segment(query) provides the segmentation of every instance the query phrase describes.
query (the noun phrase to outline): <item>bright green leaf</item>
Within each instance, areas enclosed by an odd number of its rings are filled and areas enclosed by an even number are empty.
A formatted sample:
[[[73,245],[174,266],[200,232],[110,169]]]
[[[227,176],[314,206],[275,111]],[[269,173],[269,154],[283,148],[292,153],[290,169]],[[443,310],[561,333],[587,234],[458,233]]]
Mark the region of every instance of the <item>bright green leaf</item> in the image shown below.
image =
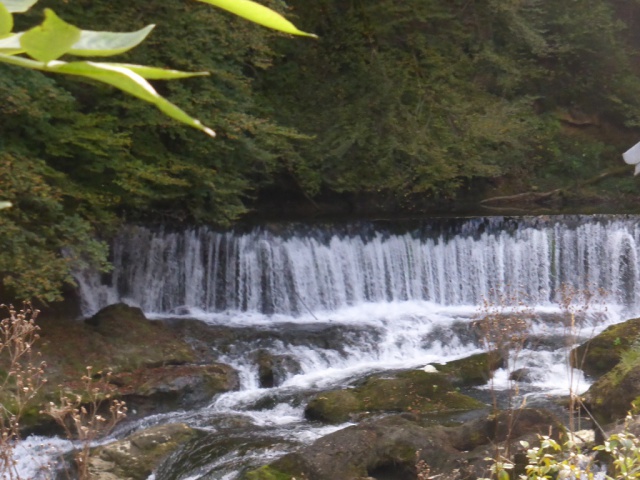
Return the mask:
[[[88,78],[111,85],[123,91],[155,105],[160,110],[167,115],[179,121],[204,132],[213,137],[215,132],[187,114],[182,110],[159,95],[151,85],[140,75],[124,64],[113,64],[89,62],[73,62],[69,63],[61,61],[41,62],[21,57],[4,54],[0,54],[0,62],[37,70],[73,75]],[[134,66],[135,68],[145,70],[154,70],[147,67]]]
[[[109,65],[123,67],[128,69],[136,73],[145,79],[158,80],[165,80],[187,78],[197,76],[204,76],[209,75],[209,72],[186,72],[161,68],[119,63],[100,63],[103,65]]]
[[[313,34],[304,32],[299,30],[288,20],[278,13],[258,3],[248,0],[198,0],[226,10],[234,14],[261,25],[290,34],[308,36],[318,38]]]
[[[497,476],[498,480],[509,480],[510,478],[509,474],[506,470],[502,469],[501,469],[497,472]]]
[[[4,5],[9,12],[18,13],[26,12],[32,6],[38,1],[36,0],[0,0],[0,3]]]
[[[214,131],[204,126],[201,122],[191,117],[178,107],[160,96],[150,84],[141,76],[126,67],[115,64],[105,64],[90,62],[74,62],[70,63],[60,62],[45,67],[47,71],[76,75],[92,79],[109,84],[123,91],[155,105],[159,109],[168,116],[202,131],[211,136],[215,136]]]
[[[0,36],[4,36],[10,34],[13,28],[13,16],[5,6],[0,2]]]
[[[65,22],[61,19],[50,9],[45,9],[45,19],[42,24],[31,29],[24,33],[20,39],[20,44],[28,55],[37,60],[44,62],[48,62],[56,59],[69,51],[74,43],[78,41],[82,31],[76,27]]]
[[[80,37],[78,41],[74,43],[67,53],[80,56],[109,56],[123,53],[138,45],[145,39],[154,27],[154,25],[148,25],[142,29],[134,32],[129,32],[119,33],[115,32],[81,31]]]
[[[0,201],[0,210],[12,207],[12,203],[7,201]]]

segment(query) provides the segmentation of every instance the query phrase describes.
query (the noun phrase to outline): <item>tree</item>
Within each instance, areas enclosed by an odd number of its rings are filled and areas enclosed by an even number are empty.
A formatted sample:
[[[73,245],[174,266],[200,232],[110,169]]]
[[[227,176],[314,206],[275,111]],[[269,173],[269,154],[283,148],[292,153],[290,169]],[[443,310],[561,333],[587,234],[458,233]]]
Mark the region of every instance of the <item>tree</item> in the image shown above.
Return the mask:
[[[256,28],[228,27],[229,15],[209,15],[210,8],[185,9],[177,1],[165,18],[182,20],[189,35],[178,32],[168,39],[176,44],[176,50],[168,48],[146,49],[141,61],[119,64],[88,61],[60,61],[61,55],[109,55],[127,52],[147,38],[154,25],[128,33],[79,30],[48,9],[43,23],[21,33],[13,33],[13,13],[24,12],[22,23],[33,20],[33,0],[0,0],[0,61],[7,65],[0,65],[0,116],[0,181],[2,192],[0,272],[5,295],[49,301],[58,299],[63,286],[74,283],[71,272],[85,266],[106,267],[107,249],[104,240],[117,229],[120,216],[153,209],[161,215],[182,211],[194,218],[225,224],[245,210],[240,200],[250,186],[245,177],[247,157],[269,162],[264,139],[266,130],[285,137],[294,133],[248,115],[250,94],[243,72],[230,70],[236,54],[246,62],[267,64],[270,56]],[[225,89],[211,88],[211,82],[162,89],[162,96],[153,89],[146,79],[186,79],[197,74],[142,66],[150,59],[166,64],[177,59],[183,68],[205,67],[225,69]],[[288,33],[303,34],[276,12],[249,1],[227,2],[216,0],[209,2]],[[200,130],[211,132],[163,97],[171,95],[205,112],[206,123],[215,121],[223,132],[215,142],[194,141],[190,133],[162,115],[166,114]],[[99,27],[112,22],[105,30],[139,22],[139,10],[131,9],[131,2],[106,2],[103,6],[120,12],[115,19],[105,15],[93,1],[90,20]],[[159,107],[161,115],[129,101],[110,89],[65,80],[66,76],[100,82],[137,96]],[[253,131],[251,143],[241,139],[230,146],[229,131]],[[226,47],[223,59],[206,58],[216,54],[209,35]],[[67,13],[80,6],[76,19],[84,18],[81,2],[60,5]],[[161,35],[173,32],[160,24]],[[203,97],[194,96],[193,88],[199,89]],[[131,114],[123,118],[124,107]]]
[[[537,188],[552,189],[599,174],[607,163],[620,164],[612,142],[624,144],[624,127],[636,125],[640,104],[640,79],[634,66],[637,53],[626,37],[634,31],[634,24],[615,12],[612,0],[580,0],[575,2],[490,0],[483,2],[449,0],[363,1],[326,0],[322,1],[290,0],[310,29],[320,34],[324,41],[282,44],[285,55],[264,78],[264,90],[279,107],[275,117],[285,125],[294,125],[317,140],[294,145],[298,156],[291,160],[290,171],[307,194],[340,192],[353,197],[367,197],[405,208],[435,203],[434,198],[471,196],[476,203],[485,188],[509,184],[509,193]],[[588,120],[571,126],[572,111]]]

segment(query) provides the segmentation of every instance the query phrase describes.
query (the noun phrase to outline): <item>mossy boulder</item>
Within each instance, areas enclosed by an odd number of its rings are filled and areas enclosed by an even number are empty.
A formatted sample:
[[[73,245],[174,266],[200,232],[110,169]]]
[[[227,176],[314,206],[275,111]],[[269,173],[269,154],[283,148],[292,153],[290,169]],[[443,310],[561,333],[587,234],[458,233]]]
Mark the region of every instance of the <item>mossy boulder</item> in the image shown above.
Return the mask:
[[[266,467],[245,474],[245,480],[256,480],[329,479],[352,480],[369,478],[415,478],[415,465],[417,458],[417,452],[421,452],[431,466],[444,465],[461,453],[451,446],[444,432],[440,429],[427,429],[399,416],[393,416],[347,428],[322,437],[311,445],[293,453],[288,454]],[[395,476],[379,477],[384,472]]]
[[[52,433],[53,424],[48,416],[38,415],[43,405],[50,401],[57,401],[62,392],[84,395],[86,386],[81,379],[87,372],[87,366],[91,366],[92,377],[99,378],[101,372],[113,372],[107,381],[115,388],[112,394],[125,399],[129,405],[130,416],[135,416],[134,409],[140,415],[150,414],[175,408],[189,408],[210,400],[215,394],[235,389],[238,384],[237,374],[228,366],[219,364],[195,365],[196,355],[190,345],[178,335],[167,322],[148,320],[140,309],[122,304],[107,306],[85,322],[45,312],[38,317],[37,323],[40,328],[40,338],[32,350],[40,353],[33,362],[46,362],[45,375],[48,381],[31,404],[21,423],[26,433]],[[4,389],[0,394],[0,402],[9,406],[12,401],[11,389]],[[0,358],[0,370],[7,369]]]
[[[270,388],[282,384],[288,377],[301,371],[300,363],[292,356],[288,355],[280,355],[274,354],[266,350],[259,350],[256,354],[256,362],[258,366],[259,383],[262,388]]]
[[[584,400],[591,413],[602,423],[606,423],[623,418],[635,407],[640,407],[640,348],[633,348],[623,353],[620,360],[611,371],[600,377],[589,389],[584,396]]]
[[[485,352],[449,362],[443,365],[433,365],[437,370],[445,375],[450,382],[456,386],[474,386],[486,384],[491,378],[496,369],[504,367],[504,358],[496,351]]]
[[[129,406],[131,413],[137,416],[180,409],[189,409],[198,407],[210,401],[215,395],[237,389],[239,385],[238,373],[231,367],[224,364],[211,364],[209,365],[174,365],[145,369],[140,369],[133,372],[124,372],[113,377],[112,382],[118,386],[118,392]]]
[[[325,392],[316,396],[310,401],[305,410],[305,416],[309,419],[332,423],[341,423],[367,413],[410,411],[416,413],[424,413],[439,414],[476,409],[486,407],[482,403],[457,391],[442,373],[429,373],[419,370],[402,372],[389,379],[379,375],[370,377],[362,384],[353,388]]]
[[[104,308],[91,318],[83,322],[65,317],[50,316],[45,313],[41,314],[38,320],[41,339],[35,346],[42,354],[42,358],[47,364],[47,375],[51,383],[56,384],[84,375],[87,365],[93,366],[93,371],[108,370],[116,373],[144,368],[191,363],[198,360],[189,344],[177,336],[173,330],[162,321],[149,321],[140,309],[123,304],[116,304]]]
[[[108,355],[115,368],[127,370],[143,367],[151,367],[189,363],[196,360],[192,349],[185,341],[178,339],[173,331],[162,322],[148,320],[140,309],[120,303],[105,307],[93,316],[85,321],[91,333],[99,336],[102,341],[102,356]]]
[[[610,326],[594,338],[586,342],[573,350],[571,356],[572,366],[583,370],[587,375],[598,376],[605,374],[616,366],[620,360],[622,354],[630,348],[640,337],[640,319],[632,319],[622,323]]]
[[[146,480],[159,463],[181,445],[197,435],[197,431],[183,424],[168,424],[140,431],[121,440],[99,447],[92,451],[89,462],[90,478],[94,480]]]
[[[300,479],[321,480],[325,479],[362,480],[369,478],[408,479],[418,478],[417,462],[422,462],[428,466],[431,476],[441,478],[476,478],[485,474],[488,466],[487,457],[493,455],[486,449],[495,449],[506,441],[516,443],[518,439],[524,438],[534,441],[537,435],[554,431],[556,440],[563,429],[558,419],[547,411],[535,409],[525,409],[511,412],[502,412],[494,416],[483,416],[464,424],[453,427],[422,425],[420,416],[408,414],[394,415],[369,420],[322,437],[310,445],[288,454],[269,464],[244,475],[244,480],[285,480]]]

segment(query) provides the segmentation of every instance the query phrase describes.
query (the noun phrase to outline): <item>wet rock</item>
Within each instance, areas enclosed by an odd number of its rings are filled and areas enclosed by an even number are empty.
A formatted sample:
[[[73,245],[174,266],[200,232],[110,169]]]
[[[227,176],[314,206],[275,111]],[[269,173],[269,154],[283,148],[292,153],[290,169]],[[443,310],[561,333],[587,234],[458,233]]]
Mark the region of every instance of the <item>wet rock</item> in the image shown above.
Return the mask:
[[[274,344],[281,344],[285,346],[302,346],[342,352],[352,344],[364,342],[374,344],[380,340],[380,333],[368,327],[356,326],[333,325],[325,323],[293,323],[285,325],[281,324],[274,328],[266,326],[229,326],[211,325],[199,321],[180,319],[166,320],[181,338],[185,338],[192,348],[198,352],[199,358],[215,361],[218,354],[250,356],[261,350],[270,350]]]
[[[219,364],[209,365],[186,365],[168,366],[121,374],[114,378],[114,382],[119,383],[119,392],[128,404],[130,412],[139,416],[151,413],[165,412],[177,409],[189,409],[198,407],[210,401],[215,395],[237,389],[239,385],[239,379],[236,371],[228,365]]]
[[[436,369],[440,372],[446,375],[447,379],[455,386],[473,386],[486,384],[492,376],[496,369],[504,367],[505,362],[502,356],[496,351],[476,354],[468,357],[450,362],[444,365],[435,365]]]
[[[409,412],[438,414],[482,408],[486,405],[456,391],[444,375],[439,373],[429,373],[419,370],[399,373],[393,378],[386,378],[378,375],[370,377],[362,384],[354,388],[325,392],[316,396],[310,401],[305,410],[305,416],[309,419],[332,423],[341,423],[369,413],[411,411]]]
[[[605,423],[624,418],[634,405],[640,405],[640,351],[633,349],[622,355],[622,360],[610,371],[597,380],[584,395],[584,402],[591,413],[597,418],[600,423]]]
[[[401,480],[416,480],[421,468],[428,467],[431,476],[446,479],[476,478],[486,473],[488,449],[494,449],[504,441],[515,442],[519,439],[554,430],[558,433],[562,428],[558,420],[551,414],[543,410],[526,409],[480,418],[457,427],[427,426],[420,425],[419,417],[404,414],[366,421],[358,425],[343,429],[321,438],[312,444],[245,475],[245,480],[286,480],[305,478],[312,480],[336,479],[345,480],[361,480],[367,478]]]
[[[115,395],[130,395],[134,386],[143,386],[145,378],[151,378],[159,369],[190,364],[197,359],[189,344],[178,337],[172,329],[160,321],[149,321],[140,310],[120,303],[106,307],[85,322],[67,317],[59,317],[42,314],[38,319],[40,341],[34,346],[41,354],[38,360],[47,364],[46,373],[48,381],[39,391],[22,423],[30,432],[47,433],[58,432],[50,418],[39,414],[44,404],[59,397],[60,384],[64,391],[83,395],[85,387],[81,379],[87,373],[86,366],[92,366],[92,374],[97,377],[99,372],[113,371],[112,379],[116,388],[124,387],[121,392],[111,392]],[[0,392],[0,403],[8,404],[4,391]]]
[[[193,439],[184,444],[176,454],[170,456],[156,469],[155,473],[157,480],[184,480],[188,478],[216,479],[229,478],[230,474],[229,465],[219,461],[224,458],[231,459],[236,458],[238,462],[232,469],[241,468],[248,463],[258,467],[251,461],[251,457],[273,458],[273,452],[290,451],[296,447],[299,443],[276,436],[271,436],[268,432],[254,425],[249,425],[245,428],[226,430],[218,430],[214,424],[213,430],[207,429]]]
[[[169,328],[161,322],[148,320],[140,309],[120,303],[105,307],[93,316],[85,321],[89,334],[95,337],[95,343],[99,346],[99,350],[92,352],[99,365],[101,359],[110,362],[105,366],[116,372],[122,370],[130,370],[142,367],[154,367],[162,365],[176,365],[194,362],[195,358],[192,350],[187,343],[177,338]]]
[[[573,367],[582,369],[587,375],[598,376],[604,374],[614,368],[618,363],[623,353],[629,349],[640,337],[640,319],[632,319],[625,322],[611,326],[607,328],[597,336],[574,349],[571,353],[571,362]]]
[[[543,350],[552,351],[567,348],[567,344],[576,343],[575,341],[563,336],[554,336],[539,334],[529,334],[525,340],[524,347],[531,350]]]
[[[270,388],[281,385],[287,378],[300,372],[301,370],[299,362],[294,357],[287,355],[277,355],[265,350],[260,350],[257,354],[257,361],[260,386],[263,388]]]
[[[529,383],[533,380],[531,376],[531,369],[524,367],[515,370],[511,372],[509,376],[509,380],[517,382],[524,382]]]
[[[474,328],[474,323],[469,321],[464,322],[455,322],[451,325],[441,326],[436,325],[431,332],[423,337],[422,342],[423,348],[429,349],[438,344],[445,345],[457,341],[470,345],[480,346],[482,342],[477,328]]]
[[[159,463],[182,444],[197,435],[197,431],[183,424],[167,424],[138,432],[124,439],[99,447],[92,451],[89,462],[90,480],[146,480]]]

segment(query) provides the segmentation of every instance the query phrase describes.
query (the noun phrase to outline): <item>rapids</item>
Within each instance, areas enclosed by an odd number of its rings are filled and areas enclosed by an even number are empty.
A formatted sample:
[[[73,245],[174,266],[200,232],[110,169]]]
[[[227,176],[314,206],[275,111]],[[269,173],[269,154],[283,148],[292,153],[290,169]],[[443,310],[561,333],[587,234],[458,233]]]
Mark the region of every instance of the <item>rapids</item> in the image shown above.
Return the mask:
[[[567,366],[567,349],[610,325],[631,317],[638,309],[640,216],[569,216],[563,217],[436,219],[422,221],[357,223],[345,225],[266,225],[246,231],[218,232],[205,228],[178,230],[132,226],[123,229],[112,245],[113,272],[107,276],[91,272],[78,273],[77,280],[86,316],[115,301],[140,306],[151,319],[182,318],[231,333],[235,343],[210,346],[220,353],[218,360],[231,365],[240,372],[241,390],[218,396],[200,410],[153,416],[114,432],[116,438],[135,429],[170,421],[186,422],[207,432],[206,437],[168,459],[154,474],[154,480],[234,479],[247,468],[258,466],[345,425],[327,427],[305,421],[303,413],[307,400],[320,391],[349,385],[370,373],[397,369],[420,368],[429,363],[442,363],[483,351],[482,339],[469,333],[469,324],[488,312],[527,309],[535,313],[528,342],[509,368],[495,374],[493,390],[509,389],[508,371],[526,366],[530,378],[517,392],[530,403],[545,402],[548,395],[565,395],[570,391],[586,390],[590,382]],[[254,353],[260,350],[290,359],[297,367],[284,371],[275,386],[262,389]],[[561,320],[572,309],[581,311],[574,329]],[[564,284],[576,292],[564,307],[562,293]],[[593,292],[587,311],[582,291]],[[476,389],[477,396],[487,398],[486,390]]]

